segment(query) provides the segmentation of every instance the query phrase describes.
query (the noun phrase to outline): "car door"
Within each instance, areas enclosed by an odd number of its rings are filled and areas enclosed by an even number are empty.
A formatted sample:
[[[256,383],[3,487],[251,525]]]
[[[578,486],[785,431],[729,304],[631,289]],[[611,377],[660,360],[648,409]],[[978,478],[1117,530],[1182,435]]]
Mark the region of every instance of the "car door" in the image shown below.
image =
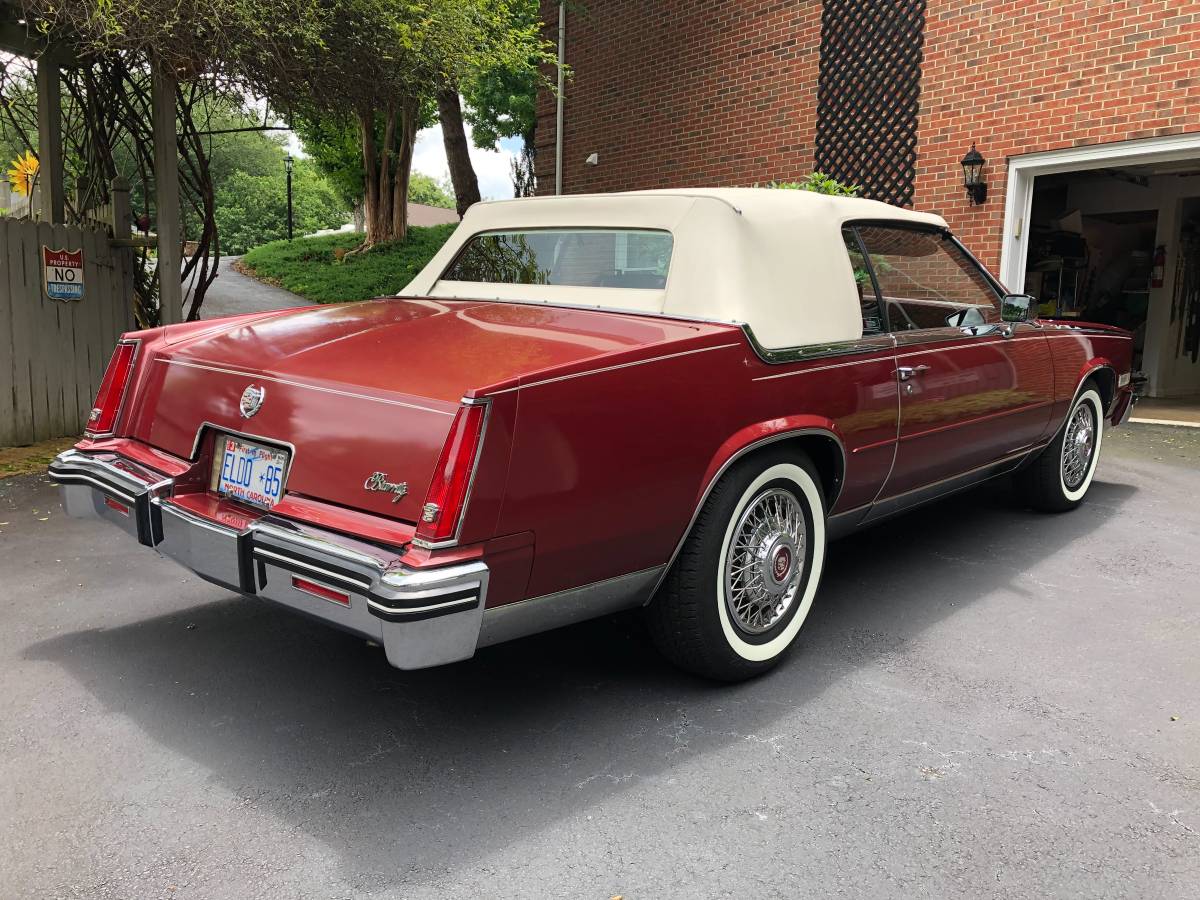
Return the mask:
[[[896,339],[900,415],[895,463],[879,499],[895,498],[944,483],[951,489],[955,477],[1016,456],[1042,439],[1049,423],[1053,378],[1048,340],[1036,325],[1001,321],[1001,288],[947,231],[935,228],[881,222],[855,224],[885,323]]]

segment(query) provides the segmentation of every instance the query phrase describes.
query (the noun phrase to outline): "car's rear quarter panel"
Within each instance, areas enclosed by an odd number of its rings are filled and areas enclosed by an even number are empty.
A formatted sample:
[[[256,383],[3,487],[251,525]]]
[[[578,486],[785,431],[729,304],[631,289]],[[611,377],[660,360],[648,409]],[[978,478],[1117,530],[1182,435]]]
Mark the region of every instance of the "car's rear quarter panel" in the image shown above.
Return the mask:
[[[663,565],[669,560],[708,484],[724,462],[746,446],[771,435],[807,428],[823,430],[843,443],[846,451],[846,481],[834,509],[849,509],[871,502],[886,477],[894,450],[897,409],[894,363],[890,350],[855,359],[852,367],[835,357],[779,367],[760,361],[740,329],[715,327],[708,333],[658,349],[640,364],[606,368],[562,380],[533,381],[520,387],[511,463],[497,528],[500,534],[532,532],[537,550],[525,595],[535,597]]]

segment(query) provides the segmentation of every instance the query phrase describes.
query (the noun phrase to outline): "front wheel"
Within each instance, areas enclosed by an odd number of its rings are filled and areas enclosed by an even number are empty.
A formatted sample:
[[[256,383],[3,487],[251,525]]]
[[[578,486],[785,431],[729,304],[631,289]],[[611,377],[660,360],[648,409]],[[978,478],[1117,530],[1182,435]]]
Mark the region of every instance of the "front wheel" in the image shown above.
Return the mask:
[[[1092,481],[1101,451],[1104,417],[1102,400],[1095,386],[1089,383],[1076,399],[1059,434],[1019,476],[1020,485],[1027,502],[1036,509],[1053,512],[1069,511],[1082,503]]]
[[[776,664],[793,643],[812,604],[819,583],[826,550],[824,498],[815,468],[805,455],[780,449],[755,455],[735,465],[714,487],[656,598],[647,611],[650,631],[659,649],[675,664],[696,674],[725,681],[737,681],[762,673]]]

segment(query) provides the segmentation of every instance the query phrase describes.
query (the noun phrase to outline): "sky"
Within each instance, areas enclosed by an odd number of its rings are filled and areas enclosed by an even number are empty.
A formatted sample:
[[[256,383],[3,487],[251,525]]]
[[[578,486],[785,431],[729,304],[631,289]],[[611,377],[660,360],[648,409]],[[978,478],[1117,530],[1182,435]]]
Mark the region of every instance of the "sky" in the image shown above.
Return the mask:
[[[479,183],[482,199],[507,199],[513,196],[511,169],[512,160],[520,152],[521,142],[519,138],[502,139],[499,151],[481,150],[470,144],[471,129],[469,123],[466,127],[471,158]],[[413,161],[413,170],[432,176],[440,181],[448,179],[449,174],[440,125],[419,131]]]

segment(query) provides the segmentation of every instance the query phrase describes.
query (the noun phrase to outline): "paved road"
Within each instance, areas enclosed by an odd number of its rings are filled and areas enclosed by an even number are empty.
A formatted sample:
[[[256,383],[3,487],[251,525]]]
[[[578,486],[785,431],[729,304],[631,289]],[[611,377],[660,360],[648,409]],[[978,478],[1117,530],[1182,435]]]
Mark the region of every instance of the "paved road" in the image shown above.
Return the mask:
[[[218,275],[208,290],[201,311],[201,319],[211,319],[233,314],[281,309],[309,304],[304,298],[278,287],[262,283],[238,272],[232,268],[233,262],[241,257],[222,257],[219,264]]]
[[[1016,508],[1000,488],[974,492],[835,545],[823,590],[792,659],[770,676],[733,689],[697,682],[663,665],[627,621],[604,621],[484,651],[473,661],[440,670],[400,674],[362,642],[204,584],[101,526],[62,519],[48,486],[35,477],[0,485],[0,896],[248,898],[261,897],[568,898],[827,897],[1195,897],[1200,878],[1200,442],[1184,430],[1144,428],[1113,432],[1088,505],[1073,514],[1042,517]]]

